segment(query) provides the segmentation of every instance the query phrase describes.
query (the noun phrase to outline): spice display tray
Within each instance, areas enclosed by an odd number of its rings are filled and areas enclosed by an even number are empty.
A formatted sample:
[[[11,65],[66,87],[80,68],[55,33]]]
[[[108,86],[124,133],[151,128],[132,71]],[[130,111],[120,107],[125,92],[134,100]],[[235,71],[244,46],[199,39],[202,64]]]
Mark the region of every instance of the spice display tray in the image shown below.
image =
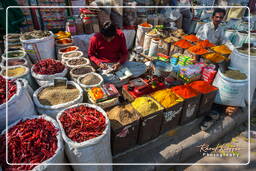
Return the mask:
[[[179,124],[180,119],[182,114],[183,104],[183,102],[181,102],[169,108],[165,109],[164,109],[163,113],[163,117],[162,121],[161,128],[160,132],[161,134],[172,129],[175,129]]]
[[[209,93],[202,93],[201,96],[199,108],[199,112],[197,113],[197,117],[199,117],[205,114],[210,111],[216,95],[218,91],[218,89],[215,90]]]
[[[159,135],[162,122],[163,114],[163,110],[159,110],[161,111],[156,112],[144,117],[141,117],[139,131],[138,140],[138,144],[143,144],[155,138]]]
[[[115,129],[111,127],[111,142],[112,154],[114,155],[125,151],[137,145],[137,141],[139,130],[139,125],[140,121],[138,120],[135,121],[127,125]]]
[[[197,95],[199,96],[195,96],[193,97],[188,99],[184,99],[183,105],[183,109],[182,114],[180,121],[180,125],[186,124],[186,123],[190,122],[196,118],[200,103],[201,94]]]

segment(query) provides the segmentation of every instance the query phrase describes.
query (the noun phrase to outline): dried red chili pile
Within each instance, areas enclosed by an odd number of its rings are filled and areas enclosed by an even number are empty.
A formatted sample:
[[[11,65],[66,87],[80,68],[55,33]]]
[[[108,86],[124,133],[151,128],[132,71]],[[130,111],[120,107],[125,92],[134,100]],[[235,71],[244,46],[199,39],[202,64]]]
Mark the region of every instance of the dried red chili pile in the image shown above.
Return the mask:
[[[33,71],[38,74],[46,75],[50,75],[62,72],[65,68],[65,66],[60,62],[56,60],[52,59],[46,59],[42,60],[36,64],[34,66]]]
[[[3,76],[0,75],[0,105],[6,103],[6,80]],[[8,90],[7,88],[8,92],[7,90],[8,95],[7,96],[8,96],[7,99],[8,100],[15,94],[16,94],[17,89],[16,84],[14,81],[8,80]]]
[[[61,122],[67,136],[72,140],[79,143],[100,136],[105,129],[106,127],[105,118],[103,114],[95,109],[81,105],[81,106],[76,107],[65,110],[60,117],[60,122]]]
[[[21,121],[17,124],[8,130],[8,162],[13,163],[41,163],[54,155],[57,149],[57,138],[56,136],[58,131],[51,122],[41,118],[34,119],[30,119],[23,121]],[[5,170],[30,170],[37,166],[35,165],[8,165],[6,162],[6,135],[4,134],[0,136],[0,163],[1,167]]]

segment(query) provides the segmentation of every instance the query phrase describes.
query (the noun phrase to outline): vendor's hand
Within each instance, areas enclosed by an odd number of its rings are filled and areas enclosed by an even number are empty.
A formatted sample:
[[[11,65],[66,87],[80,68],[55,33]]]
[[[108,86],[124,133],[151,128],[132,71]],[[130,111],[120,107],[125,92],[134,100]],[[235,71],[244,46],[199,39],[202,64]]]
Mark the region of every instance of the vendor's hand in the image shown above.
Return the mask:
[[[120,63],[117,63],[112,66],[114,71],[120,70],[118,69],[122,66],[121,65]]]
[[[100,63],[99,66],[102,70],[104,70],[108,69],[107,65],[103,63]]]

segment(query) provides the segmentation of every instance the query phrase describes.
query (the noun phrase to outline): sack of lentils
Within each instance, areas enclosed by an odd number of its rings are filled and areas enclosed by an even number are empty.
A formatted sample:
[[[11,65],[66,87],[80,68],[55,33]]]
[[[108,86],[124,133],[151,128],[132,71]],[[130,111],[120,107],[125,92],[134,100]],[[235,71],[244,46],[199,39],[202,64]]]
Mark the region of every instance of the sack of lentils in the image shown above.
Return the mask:
[[[79,85],[72,81],[67,81],[67,86],[65,85],[60,85],[54,86],[54,84],[52,83],[48,85],[40,87],[40,88],[35,91],[33,95],[33,99],[39,113],[42,114],[46,114],[54,118],[55,118],[58,112],[64,109],[69,106],[79,103],[83,102],[83,91]]]
[[[19,65],[28,66],[28,61],[24,58],[17,58],[13,59],[3,60],[1,64],[1,67],[4,68],[7,66],[8,67],[16,66]]]
[[[4,77],[0,76],[0,131],[1,131],[5,128],[6,124],[6,115],[7,107],[6,102],[8,102],[8,124],[11,124],[25,116],[28,116],[33,115],[37,113],[35,109],[34,104],[28,91],[26,85],[21,84],[21,82],[17,80],[16,81],[10,80],[6,80]],[[6,81],[7,83],[7,88],[6,85]]]
[[[21,58],[25,58],[26,56],[26,52],[22,50],[18,50],[16,51],[10,51],[3,54],[2,57],[3,60],[12,59]]]
[[[96,73],[92,72],[90,73],[83,75],[85,76],[80,76],[77,80],[79,85],[85,90],[88,88],[90,88],[100,86],[102,85],[104,81],[103,80],[102,76]]]
[[[64,169],[65,166],[58,165],[44,165],[42,164],[60,163],[64,163],[64,151],[63,140],[61,136],[61,132],[58,123],[53,119],[45,115],[37,116],[26,117],[16,122],[9,127],[7,132],[6,129],[0,136],[0,166],[5,170],[35,170],[39,171],[48,170],[59,170]],[[14,163],[20,164],[30,163],[27,165],[8,165],[6,162],[6,131],[8,138],[8,163]]]
[[[72,51],[70,52],[64,53],[61,57],[61,62],[64,63],[68,60],[70,59],[82,57],[83,56],[83,52],[81,51]]]
[[[62,55],[69,52],[73,52],[78,51],[79,47],[75,46],[66,46],[68,47],[60,48],[58,51],[58,59],[61,60]]]
[[[110,123],[106,113],[103,109],[95,105],[85,103],[74,105],[59,112],[57,116],[57,120],[60,126],[62,132],[62,136],[66,144],[65,147],[65,151],[70,162],[73,163],[111,163],[112,159],[110,143]],[[72,166],[75,171],[81,171],[85,170],[90,171],[98,170],[111,171],[113,166],[103,166],[99,165],[91,166],[84,166],[74,165]]]
[[[78,67],[81,67],[90,65],[90,63],[89,59],[82,57],[78,57],[76,58],[72,58],[67,60],[65,63],[68,68],[71,69]]]
[[[40,86],[48,85],[50,83],[54,81],[54,78],[59,77],[65,77],[68,71],[64,64],[63,65],[60,61],[52,59],[45,59],[43,60],[42,60],[32,66],[31,71],[32,75]]]
[[[79,77],[84,76],[89,73],[94,72],[95,72],[95,69],[91,66],[80,66],[76,67],[70,70],[70,75],[72,79],[72,80],[76,81]]]

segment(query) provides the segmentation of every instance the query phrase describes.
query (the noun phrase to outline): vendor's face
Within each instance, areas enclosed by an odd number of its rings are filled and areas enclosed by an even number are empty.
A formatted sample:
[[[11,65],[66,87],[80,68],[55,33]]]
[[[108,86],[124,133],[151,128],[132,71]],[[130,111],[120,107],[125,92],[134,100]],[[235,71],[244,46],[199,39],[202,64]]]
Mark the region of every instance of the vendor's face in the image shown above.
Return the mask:
[[[108,37],[104,36],[104,39],[108,42],[112,41],[115,37],[116,36]]]
[[[211,18],[213,19],[213,23],[214,25],[218,25],[222,22],[224,17],[224,13],[220,12],[218,13],[217,13]]]

